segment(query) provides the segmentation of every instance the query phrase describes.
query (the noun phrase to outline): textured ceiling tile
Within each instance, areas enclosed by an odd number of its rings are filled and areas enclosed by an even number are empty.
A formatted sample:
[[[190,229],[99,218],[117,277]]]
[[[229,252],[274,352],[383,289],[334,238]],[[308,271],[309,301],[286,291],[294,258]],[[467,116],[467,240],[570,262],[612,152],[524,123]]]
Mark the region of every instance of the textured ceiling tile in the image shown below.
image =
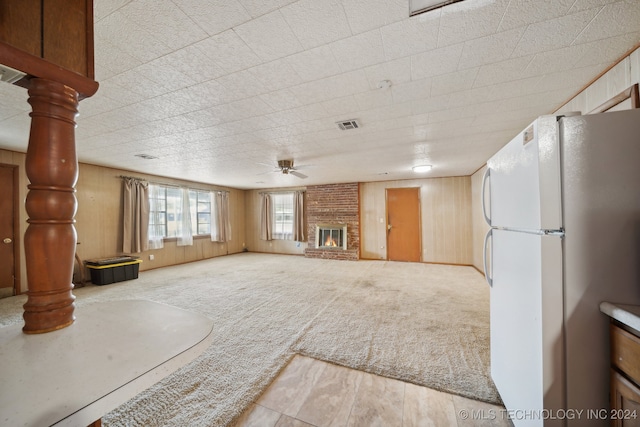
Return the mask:
[[[378,89],[378,84],[383,80],[389,80],[392,85],[406,83],[411,81],[411,59],[408,57],[403,58],[391,61],[365,68],[365,72],[368,80],[370,89]]]
[[[569,13],[574,13],[578,11],[604,6],[604,5],[616,2],[621,0],[575,0],[575,1],[570,10]]]
[[[442,47],[493,34],[497,31],[510,0],[496,0],[494,1],[464,1],[452,4],[442,9],[440,21],[440,29],[438,39],[438,46]]]
[[[435,76],[432,78],[431,89],[431,96],[438,96],[460,91],[465,89],[469,89],[472,87],[478,71],[477,67],[443,75]]]
[[[192,19],[183,12],[184,8],[182,10],[169,0],[137,0],[129,3],[119,10],[129,20],[144,30],[155,39],[172,49],[177,49],[188,45],[207,37],[207,33],[193,23]]]
[[[498,31],[503,31],[519,27],[523,27],[529,24],[543,21],[567,14],[576,0],[538,0],[534,1],[514,1],[510,2],[501,21]]]
[[[143,96],[122,86],[111,79],[100,82],[100,87],[98,92],[93,97],[86,99],[92,103],[100,102],[108,105],[113,105],[117,108],[127,105],[133,104],[144,100]],[[85,101],[80,104],[79,110],[82,116],[88,117],[84,109]]]
[[[209,35],[215,35],[247,21],[251,19],[250,15],[240,2],[236,0],[218,0],[214,1],[204,0],[181,0],[179,4],[182,10],[201,28]]]
[[[542,52],[568,46],[583,30],[596,15],[599,9],[590,9],[584,11],[528,26],[526,31],[513,52],[513,57],[528,55],[534,53]]]
[[[274,112],[274,109],[267,104],[258,97],[253,97],[230,103],[227,107],[233,110],[235,113],[236,120],[244,119],[246,118],[264,115]]]
[[[605,6],[589,24],[580,35],[576,38],[575,43],[582,43],[617,36],[632,31],[637,31],[640,20],[640,1],[636,0],[621,1]]]
[[[323,102],[322,103],[326,110],[329,116],[342,116],[347,115],[348,117],[350,112],[358,111],[359,107],[357,102],[353,95],[345,97],[338,98]],[[340,118],[335,120],[341,120]]]
[[[363,71],[359,70],[352,72],[346,73],[322,79],[296,86],[291,88],[292,91],[301,102],[321,102],[333,98],[368,91],[368,84]]]
[[[588,49],[586,45],[573,45],[564,48],[543,52],[536,54],[523,73],[523,77],[536,76],[540,76],[551,73],[562,71],[567,71],[573,69],[576,63],[584,56]]]
[[[316,166],[303,184],[415,178],[408,171],[417,158],[427,156],[434,165],[431,177],[471,174],[536,116],[549,113],[572,97],[567,108],[582,110],[602,100],[574,94],[640,41],[637,0],[469,0],[408,19],[407,0],[372,1],[368,0],[255,0],[97,0],[95,7],[95,62],[99,93],[81,102],[76,137],[80,161],[183,179],[242,188],[273,188],[293,185],[283,174],[257,174],[256,166],[267,172],[273,168],[256,165],[285,156]],[[29,109],[24,89],[0,84],[0,147],[25,152],[29,131]],[[629,83],[629,61],[624,61],[601,82],[605,91],[614,91]],[[354,133],[338,131],[335,120],[358,118],[363,127]],[[511,43],[519,38],[503,32],[526,29],[519,51],[504,60]],[[148,150],[161,158],[150,162],[132,156]],[[391,87],[377,89],[381,80],[390,80]],[[367,35],[379,32],[381,42]],[[574,20],[584,12],[584,23]],[[319,45],[309,52],[302,47]],[[345,74],[341,71],[363,66]]]
[[[465,43],[458,67],[460,69],[470,68],[502,61],[510,57],[510,56],[525,30],[523,27],[472,40]]]
[[[464,46],[463,43],[451,46],[442,48],[420,54],[415,55],[411,57],[411,76],[412,80],[418,80],[424,78],[455,71],[457,69]]]
[[[276,111],[286,110],[302,106],[302,104],[292,92],[288,89],[284,89],[260,95],[260,98],[269,105]]]
[[[544,77],[538,84],[537,89],[542,92],[557,90],[564,88],[568,91],[567,96],[572,93],[570,92],[576,89],[576,86],[581,86],[580,82],[589,81],[596,77],[602,69],[598,64],[594,66],[589,66],[577,69],[573,69],[571,73],[562,72],[550,74]]]
[[[274,125],[279,126],[288,125],[286,124],[298,122],[300,119],[299,115],[295,111],[289,110],[285,111],[280,111],[266,115],[266,116]]]
[[[319,120],[326,118],[328,114],[326,110],[322,104],[318,103],[307,105],[293,109],[292,111],[299,116],[302,121],[306,121]]]
[[[94,57],[95,77],[98,82],[109,78],[142,64],[141,60],[128,54],[112,44],[105,38],[101,36],[96,36],[94,43]]]
[[[284,59],[296,72],[299,77],[303,82],[307,82],[320,79],[341,73],[341,70],[332,51],[329,46],[321,46],[316,48],[292,55]]]
[[[184,105],[188,105],[192,106],[194,110],[204,109],[230,101],[232,97],[221,84],[214,80],[210,80],[199,84],[188,87],[172,92],[172,94],[176,99],[176,101]]]
[[[302,83],[303,81],[299,75],[290,65],[285,59],[280,59],[253,67],[248,70],[264,87],[270,91],[278,90]]]
[[[425,13],[406,20],[400,21],[381,27],[381,31],[384,49],[386,59],[389,60],[404,57],[415,54],[434,49],[437,47],[437,40],[438,34],[440,13]]]
[[[298,0],[272,0],[268,1],[260,0],[239,0],[239,1],[253,18],[255,18],[273,11],[296,1]]]
[[[280,11],[302,45],[307,49],[315,47],[351,36],[351,31],[340,0],[301,0],[284,7]]]
[[[356,34],[374,29],[379,27],[385,25],[408,18],[408,4],[406,0],[389,0],[381,1],[359,0],[341,0],[353,34]]]
[[[262,61],[245,43],[232,29],[220,34],[206,39],[194,45],[199,49],[220,68],[228,73],[242,70],[260,64]]]
[[[201,44],[195,44],[176,51],[157,59],[160,64],[168,64],[176,70],[188,76],[192,80],[198,83],[219,77],[228,73],[218,66],[218,61],[213,60],[202,51]],[[198,70],[198,73],[194,73],[193,70]]]
[[[119,11],[116,11],[95,24],[94,31],[107,40],[116,48],[133,57],[142,62],[146,62],[173,51],[169,46],[163,44]]]
[[[99,0],[94,2],[94,17],[95,23],[112,13],[119,9],[127,4],[133,0],[115,0],[103,1]]]
[[[9,86],[8,88],[4,88],[5,90],[0,98],[0,120],[6,119],[15,115],[23,113],[31,110],[30,106],[27,102],[28,96],[27,92],[24,88],[13,85],[2,83],[3,86]]]
[[[422,98],[429,98],[431,93],[431,79],[423,79],[407,83],[391,86],[393,97],[395,103],[400,103],[414,100]]]
[[[378,108],[384,106],[393,104],[393,97],[391,89],[384,89],[382,90],[374,90],[354,95],[356,101],[359,109],[366,110],[374,108]]]
[[[619,36],[596,41],[579,46],[586,48],[585,54],[573,65],[577,68],[586,66],[600,64],[611,64],[615,62],[624,54],[628,51],[627,46],[637,44],[640,39],[640,31]]]
[[[269,91],[261,82],[257,81],[249,71],[245,70],[218,78],[216,81],[227,90],[228,98],[230,100],[237,100],[254,96],[269,92]]]
[[[520,57],[481,66],[475,81],[474,87],[480,87],[492,85],[504,81],[510,81],[522,79],[526,68],[533,59],[535,55],[529,55]]]
[[[239,26],[234,30],[244,41],[259,57],[265,61],[270,61],[302,51],[303,47],[284,19],[280,11],[278,10],[267,14]]]
[[[173,63],[163,57],[142,65],[136,68],[137,72],[152,80],[167,91],[174,91],[198,83],[198,82],[191,77],[192,73],[185,73],[173,67]]]
[[[382,39],[379,30],[374,30],[368,32],[359,34],[355,36],[332,43],[330,46],[337,61],[343,72],[350,71],[384,62],[384,53],[382,45]]]
[[[151,97],[158,96],[166,92],[165,88],[137,70],[133,69],[115,76],[111,80],[122,87],[126,88],[137,94],[141,95],[144,97]]]

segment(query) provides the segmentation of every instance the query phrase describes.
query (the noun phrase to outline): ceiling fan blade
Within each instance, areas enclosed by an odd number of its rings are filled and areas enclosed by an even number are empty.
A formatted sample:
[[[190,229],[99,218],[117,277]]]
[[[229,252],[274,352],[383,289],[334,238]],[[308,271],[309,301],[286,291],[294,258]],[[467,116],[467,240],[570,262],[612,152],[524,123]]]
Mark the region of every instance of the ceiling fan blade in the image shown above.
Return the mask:
[[[289,174],[293,175],[302,179],[305,179],[309,177],[299,172],[292,170],[291,171],[290,169]]]

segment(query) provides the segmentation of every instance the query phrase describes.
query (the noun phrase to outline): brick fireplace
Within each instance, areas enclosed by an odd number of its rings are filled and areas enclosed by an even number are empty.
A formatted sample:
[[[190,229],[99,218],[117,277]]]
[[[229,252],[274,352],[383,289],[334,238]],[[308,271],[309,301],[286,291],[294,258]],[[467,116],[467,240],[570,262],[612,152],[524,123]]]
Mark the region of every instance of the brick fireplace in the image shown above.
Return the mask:
[[[306,197],[308,246],[305,250],[305,256],[312,258],[338,259],[343,260],[358,260],[360,247],[359,206],[359,186],[357,182],[347,184],[335,184],[312,186],[306,187]],[[342,238],[347,240],[343,244],[330,247],[324,242],[316,242],[317,236],[327,234],[320,234],[318,226],[322,229],[337,230],[344,230]]]

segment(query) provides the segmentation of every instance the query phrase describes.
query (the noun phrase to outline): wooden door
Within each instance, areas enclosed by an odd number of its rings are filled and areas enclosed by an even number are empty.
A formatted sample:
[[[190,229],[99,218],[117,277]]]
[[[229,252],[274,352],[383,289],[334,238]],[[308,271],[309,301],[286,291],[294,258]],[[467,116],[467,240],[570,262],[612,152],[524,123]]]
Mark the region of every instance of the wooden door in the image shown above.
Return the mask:
[[[420,205],[419,188],[395,188],[393,189],[387,189],[387,258],[391,261],[404,261],[417,262],[421,261]]]
[[[15,279],[16,275],[16,262],[17,258],[15,249],[17,248],[15,240],[17,234],[15,230],[16,224],[16,187],[17,179],[15,175],[16,167],[10,166],[0,165],[0,200],[0,297],[9,296],[14,294],[14,288],[17,284]]]

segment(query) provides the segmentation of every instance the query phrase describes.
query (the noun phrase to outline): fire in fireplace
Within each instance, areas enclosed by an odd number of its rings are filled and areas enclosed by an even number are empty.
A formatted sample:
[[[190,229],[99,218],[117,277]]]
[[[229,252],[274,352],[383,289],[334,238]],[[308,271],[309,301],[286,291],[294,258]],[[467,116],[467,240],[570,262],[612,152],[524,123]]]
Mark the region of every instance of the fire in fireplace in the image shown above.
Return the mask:
[[[346,224],[330,224],[326,225],[316,225],[316,248],[325,249],[338,249],[347,250],[347,228]]]

